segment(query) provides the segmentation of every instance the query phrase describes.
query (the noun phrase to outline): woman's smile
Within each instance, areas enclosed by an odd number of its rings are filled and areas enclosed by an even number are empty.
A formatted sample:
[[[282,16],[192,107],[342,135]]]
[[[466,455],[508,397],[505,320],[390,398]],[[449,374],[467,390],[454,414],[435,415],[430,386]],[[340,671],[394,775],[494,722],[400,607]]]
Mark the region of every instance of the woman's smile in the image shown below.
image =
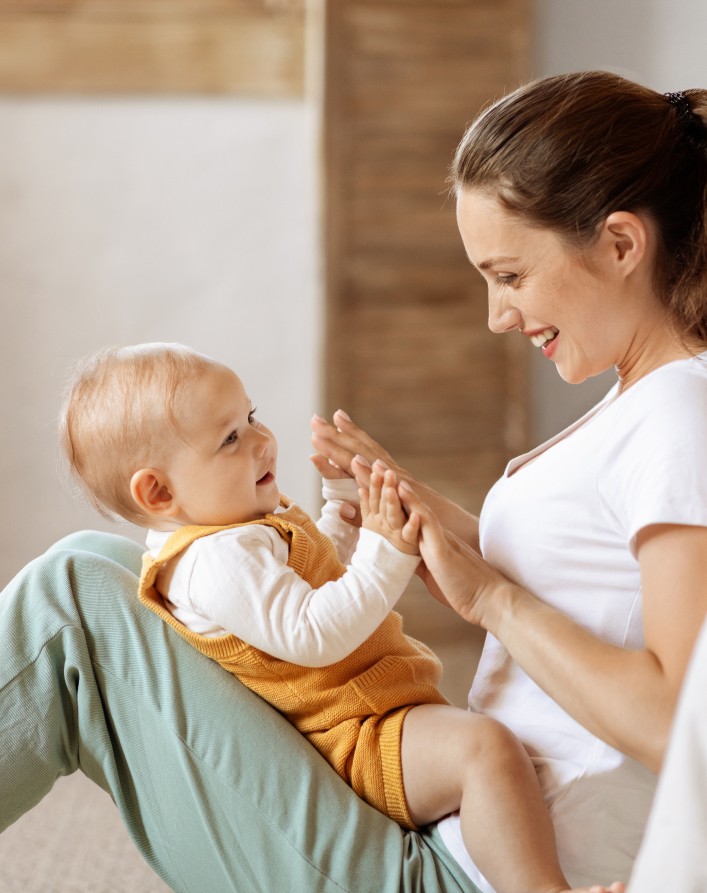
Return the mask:
[[[535,347],[541,348],[544,350],[549,347],[549,344],[555,340],[559,334],[559,331],[553,327],[549,327],[538,333],[534,333],[528,334],[528,336]]]
[[[613,215],[592,244],[584,249],[572,248],[556,232],[532,225],[504,207],[494,194],[464,189],[457,194],[457,222],[469,259],[488,283],[489,327],[495,334],[520,330],[556,367],[563,380],[576,384],[615,366],[621,378],[630,382],[665,360],[659,332],[664,331],[665,310],[646,284],[622,259],[622,215]]]

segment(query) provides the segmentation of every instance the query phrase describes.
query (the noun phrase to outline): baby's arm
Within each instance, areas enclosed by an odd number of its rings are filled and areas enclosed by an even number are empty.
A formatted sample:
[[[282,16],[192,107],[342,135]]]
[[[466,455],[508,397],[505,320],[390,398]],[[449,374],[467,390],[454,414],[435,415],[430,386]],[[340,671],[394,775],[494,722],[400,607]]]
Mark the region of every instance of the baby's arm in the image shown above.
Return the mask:
[[[179,589],[188,588],[188,593],[180,602],[194,615],[211,620],[216,627],[211,634],[229,632],[275,657],[306,666],[326,666],[344,658],[366,640],[392,610],[409,583],[419,562],[419,556],[403,553],[378,534],[364,528],[349,567],[341,577],[314,588],[288,566],[288,552],[286,544],[275,530],[263,525],[250,525],[239,529],[202,538],[188,549],[165,596],[174,603]],[[188,620],[175,610],[175,616],[192,628]]]
[[[339,559],[345,566],[349,564],[358,542],[360,525],[349,523],[341,518],[341,512],[344,505],[359,505],[358,485],[350,476],[343,478],[322,478],[322,495],[325,501],[320,517],[316,523],[319,530],[333,541],[336,547]]]
[[[317,527],[335,543],[339,558],[345,565],[349,563],[358,539],[358,527],[342,520],[340,510],[344,503],[353,504],[360,501],[364,528],[384,537],[399,551],[412,555],[420,554],[417,546],[420,530],[420,518],[416,515],[407,516],[397,492],[398,480],[396,474],[390,470],[374,469],[365,488],[360,489],[353,478],[330,466],[322,470],[324,506]]]

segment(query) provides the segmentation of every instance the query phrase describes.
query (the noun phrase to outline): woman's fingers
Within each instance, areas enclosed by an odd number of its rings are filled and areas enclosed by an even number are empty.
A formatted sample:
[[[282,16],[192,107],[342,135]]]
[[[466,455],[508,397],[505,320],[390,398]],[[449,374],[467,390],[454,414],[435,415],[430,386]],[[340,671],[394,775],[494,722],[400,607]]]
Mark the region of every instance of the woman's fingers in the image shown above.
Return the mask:
[[[360,502],[357,506],[351,503],[342,503],[339,514],[342,519],[354,527],[360,527],[362,523],[362,512]],[[367,499],[367,491],[364,491],[366,497]]]
[[[371,466],[364,458],[357,455],[351,460],[351,472],[360,487],[368,488],[368,486],[372,470]]]
[[[310,460],[320,474],[322,478],[329,480],[342,479],[351,477],[351,475],[344,470],[334,465],[324,456],[320,454],[314,454],[309,457]]]
[[[351,461],[357,454],[362,456],[371,464],[377,459],[381,459],[390,465],[392,461],[388,453],[374,439],[352,422],[347,414],[341,410],[334,412],[334,425],[316,415],[311,419],[312,442],[316,450],[341,468],[350,470]]]

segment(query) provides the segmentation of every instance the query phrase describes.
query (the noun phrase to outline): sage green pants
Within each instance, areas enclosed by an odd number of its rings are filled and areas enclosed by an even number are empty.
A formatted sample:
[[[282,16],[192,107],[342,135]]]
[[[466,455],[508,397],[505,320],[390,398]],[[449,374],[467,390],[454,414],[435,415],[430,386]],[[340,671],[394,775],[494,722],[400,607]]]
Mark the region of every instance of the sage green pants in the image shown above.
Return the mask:
[[[423,891],[427,893],[473,893],[477,890],[447,853],[435,831],[403,832],[396,824],[359,800],[302,737],[278,714],[227,673],[194,650],[137,601],[135,593],[142,549],[130,540],[109,534],[83,533],[68,537],[25,568],[0,595],[0,831],[41,800],[58,777],[80,769],[111,795],[136,846],[155,871],[176,893],[283,893]]]

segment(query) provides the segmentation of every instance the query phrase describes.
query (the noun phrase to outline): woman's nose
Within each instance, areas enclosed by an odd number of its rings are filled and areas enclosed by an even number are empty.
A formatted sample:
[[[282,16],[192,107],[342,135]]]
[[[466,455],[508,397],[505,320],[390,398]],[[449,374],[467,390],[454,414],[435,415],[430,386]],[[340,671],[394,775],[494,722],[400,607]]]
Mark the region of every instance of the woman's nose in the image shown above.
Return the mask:
[[[492,333],[500,334],[512,331],[518,329],[522,329],[522,324],[521,315],[517,308],[497,297],[489,297],[488,326]]]

